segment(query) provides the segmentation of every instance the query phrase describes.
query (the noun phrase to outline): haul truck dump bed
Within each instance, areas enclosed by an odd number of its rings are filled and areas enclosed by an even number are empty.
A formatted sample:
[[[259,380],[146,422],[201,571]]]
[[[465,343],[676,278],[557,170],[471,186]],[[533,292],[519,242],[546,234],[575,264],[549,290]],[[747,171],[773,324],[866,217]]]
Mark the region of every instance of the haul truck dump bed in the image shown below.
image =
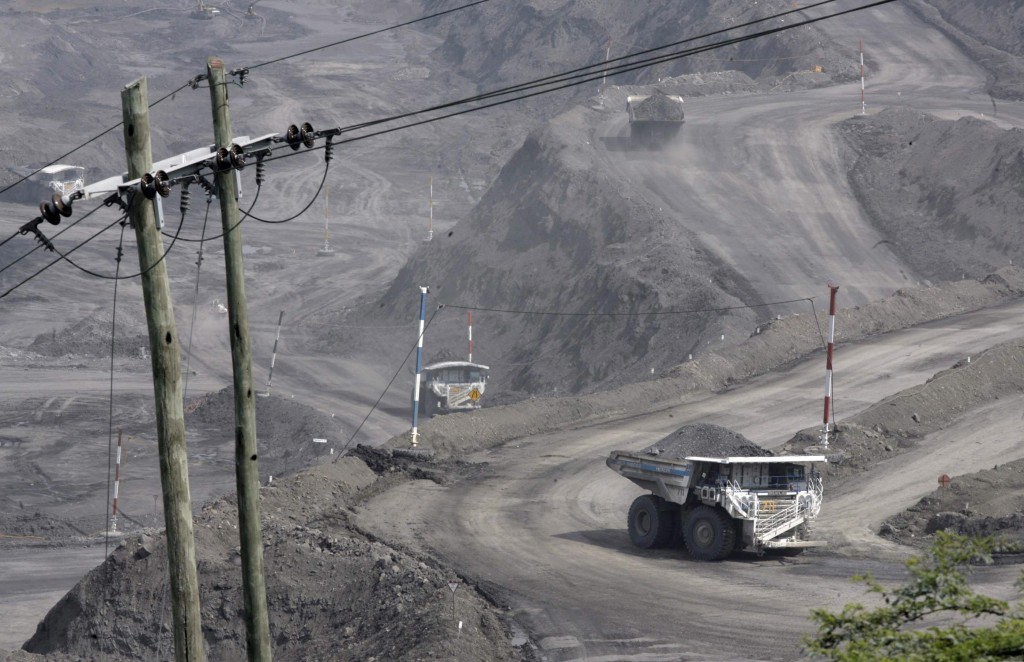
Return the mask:
[[[628,527],[632,543],[645,549],[684,543],[693,558],[701,560],[721,560],[736,551],[798,553],[806,548],[825,544],[808,539],[808,523],[818,516],[822,501],[822,480],[813,465],[827,461],[821,455],[767,456],[688,456],[684,458],[663,457],[654,446],[641,452],[613,451],[606,462],[609,467],[651,493],[637,498],[629,508]]]

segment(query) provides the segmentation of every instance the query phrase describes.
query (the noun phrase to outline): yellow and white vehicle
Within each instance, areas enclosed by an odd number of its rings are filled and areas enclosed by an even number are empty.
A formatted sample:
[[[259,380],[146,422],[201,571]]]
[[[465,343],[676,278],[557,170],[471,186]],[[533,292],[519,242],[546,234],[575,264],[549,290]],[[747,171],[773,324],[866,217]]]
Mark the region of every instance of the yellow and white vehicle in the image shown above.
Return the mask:
[[[465,361],[443,361],[422,367],[420,391],[420,412],[426,416],[457,411],[478,409],[485,390],[489,366]]]

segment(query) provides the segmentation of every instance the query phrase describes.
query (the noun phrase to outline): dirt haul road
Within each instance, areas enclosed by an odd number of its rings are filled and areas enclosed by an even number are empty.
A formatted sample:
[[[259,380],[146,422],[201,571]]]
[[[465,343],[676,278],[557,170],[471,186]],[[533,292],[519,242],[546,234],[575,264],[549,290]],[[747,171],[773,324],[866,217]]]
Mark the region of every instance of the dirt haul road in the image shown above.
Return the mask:
[[[1009,415],[1016,421],[1019,400],[979,412],[929,439],[928,452],[914,453],[868,477],[858,491],[828,497],[817,531],[835,545],[828,553],[809,553],[795,562],[740,557],[717,565],[691,562],[683,552],[642,552],[630,546],[625,525],[626,508],[640,490],[603,466],[608,450],[642,447],[686,422],[697,421],[721,424],[771,448],[818,418],[822,385],[820,361],[808,361],[785,373],[764,376],[727,393],[707,397],[660,413],[584,429],[526,438],[471,459],[487,463],[477,475],[449,489],[421,481],[380,496],[360,516],[361,524],[381,535],[438,553],[510,607],[534,635],[544,657],[551,660],[791,659],[797,654],[800,635],[809,631],[808,608],[865,600],[862,589],[850,584],[848,576],[868,569],[883,579],[898,577],[903,550],[873,536],[879,522],[931,491],[944,459],[959,473],[991,467],[996,458],[1018,457],[1022,449],[1015,436],[1003,434]],[[804,296],[804,282],[843,282],[844,302],[871,300],[915,279],[884,246],[854,203],[829,125],[859,110],[859,85],[775,97],[709,98],[690,102],[680,144],[673,152],[627,158],[609,151],[599,167],[618,169],[625,178],[644,185],[678,213],[700,215],[704,240],[745,272],[765,298]],[[902,103],[946,117],[988,114],[992,100],[980,93],[984,73],[901,7],[891,6],[825,25],[832,34],[852,44],[865,35],[879,68],[871,78],[870,108]],[[837,355],[837,405],[843,418],[1003,338],[1013,338],[1022,308],[1016,305],[896,334],[873,342],[843,347]],[[612,144],[627,131],[623,117],[607,120],[594,137]],[[1018,569],[992,568],[983,573],[985,584],[1011,586]],[[1004,106],[998,118],[1006,126],[1021,123],[1021,108]],[[794,232],[794,220],[807,225]]]
[[[723,394],[703,396],[658,413],[575,430],[520,439],[499,450],[468,458],[483,463],[477,474],[450,488],[425,481],[407,484],[375,499],[359,514],[359,524],[383,537],[437,553],[508,605],[535,637],[547,659],[677,660],[682,659],[790,659],[797,653],[799,637],[809,631],[808,608],[865,600],[862,589],[849,583],[850,575],[868,570],[883,578],[896,578],[907,550],[874,536],[880,522],[934,489],[936,475],[990,468],[999,458],[1016,457],[1024,451],[1018,435],[1000,434],[1001,419],[985,409],[955,425],[957,431],[971,430],[966,439],[950,428],[929,438],[926,451],[914,452],[868,476],[857,490],[837,495],[829,492],[814,534],[831,542],[826,552],[809,552],[795,561],[741,556],[719,564],[694,562],[682,550],[642,551],[630,545],[625,522],[628,505],[642,490],[608,470],[603,461],[612,449],[641,449],[684,423],[719,423],[767,447],[776,447],[795,431],[814,424],[821,405],[822,361],[816,356],[785,372],[765,375]],[[836,351],[837,407],[845,419],[880,399],[922,381],[964,356],[1018,336],[1024,308],[1021,302],[841,347]],[[1018,568],[992,568],[982,573],[985,581],[1013,583]],[[1000,406],[1017,412],[1020,398]]]
[[[737,270],[767,302],[807,296],[807,283],[843,283],[846,304],[871,301],[918,281],[872,227],[849,189],[841,147],[830,126],[860,112],[860,83],[853,85],[772,95],[702,97],[687,100],[686,125],[670,147],[660,151],[625,151],[618,148],[630,133],[624,112],[610,112],[593,139],[600,169],[615,172],[698,235],[700,242]],[[890,6],[822,23],[823,28],[839,42],[856,47],[859,37],[865,37],[866,58],[877,66],[868,69],[868,112],[890,105],[903,105],[949,118],[970,114],[989,116],[993,101],[981,91],[986,74],[901,6]],[[1019,104],[1003,104],[998,115],[1004,126],[1021,124],[1024,114]]]

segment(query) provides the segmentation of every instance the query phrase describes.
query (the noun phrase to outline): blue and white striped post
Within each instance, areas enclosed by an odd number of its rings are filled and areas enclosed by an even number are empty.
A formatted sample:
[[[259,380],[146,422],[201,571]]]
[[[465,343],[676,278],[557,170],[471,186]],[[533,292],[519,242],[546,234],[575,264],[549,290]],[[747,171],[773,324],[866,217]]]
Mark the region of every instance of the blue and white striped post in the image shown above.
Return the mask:
[[[421,296],[418,339],[416,357],[416,373],[413,394],[412,417],[411,443],[412,447],[416,447],[418,443],[418,423],[419,401],[422,361],[422,354],[425,324],[425,316],[427,295],[429,291],[429,287],[424,287],[420,286]]]

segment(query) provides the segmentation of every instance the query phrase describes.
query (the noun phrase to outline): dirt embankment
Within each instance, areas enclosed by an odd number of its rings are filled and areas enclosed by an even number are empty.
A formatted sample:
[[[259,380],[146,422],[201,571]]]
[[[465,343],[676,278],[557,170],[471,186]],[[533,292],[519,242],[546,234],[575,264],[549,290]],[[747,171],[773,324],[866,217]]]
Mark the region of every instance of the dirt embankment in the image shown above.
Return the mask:
[[[989,73],[986,89],[991,96],[1001,99],[1018,100],[1024,98],[1024,50],[1021,45],[1020,35],[1024,28],[1024,4],[1018,1],[1006,0],[973,0],[967,3],[956,0],[908,0],[907,5],[920,17],[941,31]]]
[[[261,490],[267,588],[274,656],[278,659],[451,660],[515,660],[523,657],[510,645],[511,637],[501,615],[450,569],[430,559],[418,558],[368,537],[349,525],[349,509],[405,472],[422,477],[405,463],[376,461],[380,477],[359,458],[348,457],[277,482]],[[131,537],[53,608],[24,649],[39,654],[58,652],[84,660],[165,659],[172,654],[171,610],[167,587],[166,545],[162,532],[153,531]],[[245,637],[240,580],[236,506],[229,499],[207,505],[196,519],[195,526],[203,625],[210,660],[245,659]],[[449,581],[461,582],[454,601]]]
[[[447,236],[422,245],[404,266],[381,299],[368,305],[365,314],[393,319],[415,319],[417,302],[407,295],[423,284],[430,284],[430,303],[446,304],[432,324],[466,319],[458,304],[474,305],[474,324],[489,331],[478,346],[508,402],[539,394],[580,393],[650,378],[652,367],[658,373],[722,334],[730,338],[744,337],[768,311],[739,309],[724,313],[715,310],[762,302],[736,271],[712,257],[691,234],[659,210],[630,184],[594,166],[588,128],[599,112],[579,107],[563,115],[527,139],[468,218]],[[463,351],[466,334],[431,334],[433,349]],[[672,311],[706,311],[683,315],[661,314]],[[330,345],[344,345],[332,337]]]
[[[709,3],[637,3],[624,0],[596,3],[584,0],[555,3],[533,0],[510,6],[481,6],[472,14],[464,12],[442,19],[442,27],[448,34],[438,53],[448,64],[465,77],[491,89],[498,83],[516,83],[532,78],[536,71],[563,71],[614,58],[690,38],[793,9],[792,5],[781,0],[763,0],[757,3],[738,3],[733,0],[715,0]],[[815,26],[811,26],[659,64],[650,68],[615,76],[608,81],[614,84],[650,84],[671,76],[734,69],[767,82],[821,67],[824,76],[835,82],[854,79],[853,50],[835,43]],[[680,46],[673,50],[708,44],[736,35],[717,35]],[[553,100],[543,98],[528,103],[543,110],[555,107]],[[747,33],[780,25],[775,21],[746,28]],[[580,101],[591,93],[581,85],[574,100]]]
[[[1003,550],[1020,552],[1024,548],[1024,458],[995,466],[989,470],[952,477],[948,487],[940,487],[907,510],[886,520],[878,533],[902,544],[924,547],[931,542],[934,533],[941,530],[976,536],[995,536]]]
[[[1016,230],[1019,223],[1019,210],[1024,207],[1024,195],[1019,184],[1024,174],[1024,129],[1004,130],[989,122],[968,116],[952,122],[904,108],[887,109],[873,116],[846,120],[836,130],[853,152],[849,177],[854,193],[891,249],[923,276],[938,281],[977,277],[1008,264],[1024,264],[1024,244]]]
[[[858,482],[876,466],[897,461],[900,455],[928,448],[934,434],[951,426],[968,414],[1003,399],[1010,399],[1024,392],[1024,342],[1023,338],[993,347],[977,356],[963,359],[951,367],[936,374],[926,382],[888,397],[855,416],[838,422],[836,436],[831,446],[833,461],[822,469],[832,489],[838,493],[857,488]],[[1020,514],[1024,499],[1024,459],[1008,457],[1009,461],[977,473],[958,475],[951,468],[952,482],[948,487],[941,487],[906,511],[886,521],[879,530],[881,534],[904,544],[927,545],[936,530],[949,530],[972,535],[998,535],[1008,546],[1024,544],[1024,518]],[[809,428],[802,431],[783,447],[782,452],[800,452],[819,443],[819,429]]]
[[[827,328],[827,311],[819,307],[817,317],[807,314],[785,317],[756,328],[746,341],[728,351],[712,352],[679,366],[660,378],[582,397],[532,399],[515,405],[489,408],[456,417],[443,415],[420,423],[421,444],[442,454],[456,454],[498,445],[515,438],[603,419],[625,412],[650,411],[676,404],[688,394],[704,390],[720,390],[730,385],[783,367],[822,349],[822,331]],[[929,288],[906,288],[883,300],[858,307],[841,309],[837,312],[836,343],[843,343],[1014,300],[1024,295],[1024,270],[1015,267],[1002,269],[980,281],[965,280]],[[393,448],[408,445],[408,438],[403,435],[388,442]]]

